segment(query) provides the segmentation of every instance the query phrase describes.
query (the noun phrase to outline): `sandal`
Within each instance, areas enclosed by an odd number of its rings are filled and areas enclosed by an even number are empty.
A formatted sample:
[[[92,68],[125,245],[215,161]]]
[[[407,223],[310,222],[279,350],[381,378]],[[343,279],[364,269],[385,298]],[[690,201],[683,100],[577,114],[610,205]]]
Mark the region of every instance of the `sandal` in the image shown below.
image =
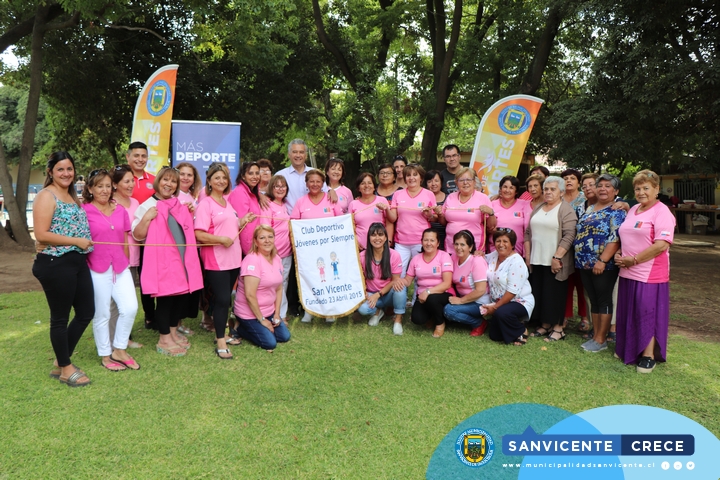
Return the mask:
[[[561,340],[565,340],[566,336],[566,334],[563,330],[559,331],[553,329],[551,332],[545,339],[546,342],[553,342]],[[559,334],[560,336],[559,338],[553,337],[554,334]]]
[[[166,348],[156,344],[156,349],[158,353],[169,356],[174,357],[180,357],[186,355],[186,349],[177,345],[170,347]]]
[[[234,358],[231,353],[229,349],[215,349],[215,352],[217,356],[221,359],[226,360],[233,360]],[[231,356],[222,356],[222,354],[228,355],[229,354]]]
[[[79,370],[77,370],[64,380],[62,376],[59,377],[59,381],[71,387],[81,387],[89,385],[91,383],[89,379],[85,373]],[[89,380],[86,382],[79,382],[77,381],[83,378],[87,378]]]
[[[106,364],[101,361],[101,366],[106,369],[113,372],[117,372],[122,371],[127,369],[127,367],[121,363],[116,362],[111,360],[112,361]]]
[[[594,329],[590,329],[586,334],[581,337],[585,340],[590,340],[594,338]]]
[[[194,331],[183,325],[179,325],[181,326],[178,326],[178,331],[183,334],[187,336],[191,336],[194,335]]]
[[[541,326],[536,329],[531,335],[533,337],[542,337],[547,336],[550,332],[550,328],[543,327]],[[541,330],[545,330],[543,332],[539,331]]]
[[[588,319],[581,319],[581,320],[577,328],[578,331],[583,333],[588,332],[590,331],[591,327],[590,323]]]
[[[129,369],[134,370],[140,370],[140,365],[131,357],[130,356],[128,360],[120,360],[115,358],[111,355],[110,354],[110,359],[114,362],[120,363]]]
[[[609,332],[607,336],[607,342],[616,342],[616,332]]]
[[[61,375],[62,371],[60,367],[58,366],[54,366],[49,375],[49,377],[55,379],[59,379]],[[80,368],[73,364],[77,370],[84,373]]]
[[[528,334],[523,334],[512,344],[515,346],[522,346],[526,345],[528,337]]]
[[[242,340],[243,339],[234,337],[230,336],[232,337],[226,337],[225,340],[227,345],[236,346],[240,345],[242,344]],[[215,339],[213,344],[217,344],[217,339]]]

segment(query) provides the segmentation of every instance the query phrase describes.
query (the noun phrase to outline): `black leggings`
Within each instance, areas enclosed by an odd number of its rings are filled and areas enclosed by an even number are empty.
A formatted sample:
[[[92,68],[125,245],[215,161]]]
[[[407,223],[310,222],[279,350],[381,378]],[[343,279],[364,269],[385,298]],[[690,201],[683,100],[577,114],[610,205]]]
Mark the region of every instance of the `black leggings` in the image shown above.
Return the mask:
[[[155,319],[160,334],[165,335],[170,334],[170,328],[178,326],[180,320],[185,317],[189,306],[189,302],[192,294],[188,293],[187,294],[168,296],[155,297],[156,302]]]
[[[581,270],[580,274],[584,288],[587,293],[590,300],[591,313],[596,314],[612,314],[613,308],[612,293],[619,274],[619,269],[613,269],[611,270],[606,270],[600,275],[594,275],[592,270]]]
[[[205,278],[214,293],[214,299],[212,312],[216,334],[216,338],[224,338],[233,287],[239,275],[239,268],[234,269],[217,271],[209,270],[205,270]]]
[[[533,319],[537,319],[540,324],[558,325],[562,325],[564,318],[565,306],[567,295],[567,280],[561,281],[556,280],[550,266],[535,265],[531,265],[532,273],[530,280],[533,295],[536,303],[533,313]]]
[[[428,320],[432,321],[435,325],[440,325],[445,322],[444,313],[444,308],[449,302],[450,294],[445,292],[441,293],[429,294],[425,302],[423,303],[416,299],[411,311],[411,321],[415,324],[420,325],[424,325]]]
[[[69,366],[71,362],[70,357],[86,328],[94,317],[95,312],[93,284],[89,268],[87,264],[86,255],[75,252],[70,252],[58,257],[51,256],[41,253],[37,255],[32,270],[33,274],[42,285],[50,311],[50,338],[59,367]],[[69,318],[71,308],[75,309],[75,317],[69,322]]]
[[[141,303],[145,317],[145,323],[155,323],[155,308],[156,310],[155,298],[148,294],[143,294],[141,288]],[[139,264],[137,268],[138,279],[140,277],[142,270],[143,261],[144,255],[144,246],[140,246],[140,251]]]

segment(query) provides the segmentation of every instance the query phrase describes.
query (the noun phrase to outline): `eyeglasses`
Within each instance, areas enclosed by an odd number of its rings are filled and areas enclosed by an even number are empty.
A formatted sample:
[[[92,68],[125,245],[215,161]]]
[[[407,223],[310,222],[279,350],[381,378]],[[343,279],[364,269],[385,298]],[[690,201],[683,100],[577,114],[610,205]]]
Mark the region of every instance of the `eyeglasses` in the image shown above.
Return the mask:
[[[88,180],[99,174],[108,174],[108,171],[105,169],[98,169],[91,171],[88,177]]]
[[[513,229],[500,227],[495,229],[495,232],[507,234],[512,233],[514,233]]]
[[[332,157],[327,161],[335,161],[337,162],[344,163],[344,160],[340,159],[341,158]]]
[[[584,191],[585,190],[592,188],[597,186],[596,185],[584,185],[581,187]]]
[[[379,176],[388,176],[393,175],[393,172],[383,171],[379,173]]]
[[[260,169],[259,172],[261,174],[271,174],[271,170],[267,169]]]
[[[113,168],[114,171],[128,170],[130,169],[128,165],[118,165]]]
[[[163,166],[158,173],[158,174],[163,171],[169,169],[174,171],[178,173],[179,175],[180,171],[177,168],[169,166]]]
[[[277,189],[287,189],[287,185],[279,184],[277,184],[272,188]]]
[[[393,159],[393,161],[398,160],[400,160],[407,161],[406,157],[402,155],[396,155]]]
[[[462,178],[457,180],[458,183],[470,183],[474,181],[473,179],[469,178]]]

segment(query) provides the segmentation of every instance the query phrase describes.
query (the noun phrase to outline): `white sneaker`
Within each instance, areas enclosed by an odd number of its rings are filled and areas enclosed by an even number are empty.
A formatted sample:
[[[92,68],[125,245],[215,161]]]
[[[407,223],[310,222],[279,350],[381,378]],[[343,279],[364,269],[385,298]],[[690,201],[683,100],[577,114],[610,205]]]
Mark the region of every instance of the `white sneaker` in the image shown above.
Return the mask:
[[[312,316],[307,312],[306,312],[301,320],[302,323],[311,323],[312,319]]]
[[[374,327],[378,325],[380,320],[384,315],[384,311],[379,309],[377,314],[371,316],[368,322],[368,325]]]
[[[336,321],[336,317],[330,317],[326,318],[326,323],[334,323]]]
[[[402,325],[401,323],[394,323],[393,330],[393,334],[396,335],[401,335],[403,334],[403,330]]]

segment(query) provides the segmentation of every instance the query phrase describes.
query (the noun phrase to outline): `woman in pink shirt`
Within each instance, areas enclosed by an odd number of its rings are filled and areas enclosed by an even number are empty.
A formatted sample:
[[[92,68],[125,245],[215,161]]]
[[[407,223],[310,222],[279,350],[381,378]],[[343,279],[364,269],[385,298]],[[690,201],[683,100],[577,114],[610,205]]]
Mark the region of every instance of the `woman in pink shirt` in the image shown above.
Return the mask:
[[[393,230],[393,224],[386,221],[386,215],[389,208],[389,204],[386,199],[375,194],[377,185],[372,174],[365,172],[359,175],[356,184],[356,189],[360,192],[360,197],[350,203],[348,212],[354,215],[356,239],[361,250],[367,249],[367,235],[369,227],[374,223],[380,223],[385,227],[388,238],[392,238]]]
[[[332,203],[328,195],[322,191],[325,175],[322,171],[315,169],[311,169],[306,173],[305,180],[309,193],[298,200],[295,205],[290,216],[293,219],[307,219],[331,217],[344,214],[337,203]],[[311,323],[312,317],[307,311],[301,320],[303,323]],[[330,317],[325,320],[329,323],[334,322],[336,318]]]
[[[187,162],[183,162],[176,165],[175,167],[178,171],[180,176],[180,183],[178,195],[178,199],[183,203],[192,203],[195,207],[199,201],[199,197],[202,186],[199,174],[195,166]]]
[[[634,193],[639,204],[631,208],[619,229],[621,251],[615,254],[614,261],[620,268],[616,317],[617,340],[615,353],[626,364],[637,363],[637,372],[642,373],[652,373],[657,361],[666,362],[669,321],[669,248],[674,239],[675,218],[667,207],[658,200],[660,184],[658,175],[650,170],[642,170],[636,174],[633,180]]]
[[[287,314],[288,306],[287,293],[289,278],[293,260],[292,249],[289,232],[289,224],[290,216],[287,211],[287,201],[288,185],[286,179],[281,175],[275,175],[268,182],[266,194],[270,201],[268,204],[267,209],[263,211],[263,216],[260,223],[268,225],[275,231],[275,244],[283,266],[283,282],[282,299],[280,309],[280,317],[287,322]]]
[[[215,329],[217,347],[214,352],[220,359],[233,359],[233,355],[227,347],[225,332],[233,288],[238,277],[242,253],[238,237],[240,224],[237,214],[225,197],[230,193],[230,173],[225,164],[217,162],[210,165],[207,171],[205,188],[207,195],[196,208],[194,225],[196,238],[199,243],[211,245],[201,247],[200,252],[205,272],[205,279],[213,291],[214,301],[212,316]]]
[[[430,221],[436,220],[437,216],[433,210],[436,204],[435,195],[421,186],[425,173],[424,169],[418,165],[409,165],[404,168],[403,173],[406,189],[395,191],[387,217],[389,221],[395,223],[395,249],[400,254],[403,261],[403,277],[405,276],[410,260],[420,252],[422,247],[422,236],[424,231],[430,227]]]
[[[508,228],[514,231],[517,236],[517,241],[515,247],[520,255],[524,256],[524,232],[532,212],[529,202],[519,199],[520,182],[515,176],[505,176],[500,180],[499,185],[500,190],[499,197],[491,202],[492,208],[496,217],[496,227]],[[494,242],[488,242],[490,252],[494,251]]]
[[[454,248],[452,281],[458,296],[451,296],[448,303],[444,308],[444,316],[448,320],[468,325],[472,328],[469,336],[481,336],[487,327],[479,308],[481,304],[488,303],[489,299],[487,292],[487,264],[483,256],[475,256],[475,247],[473,235],[468,230],[462,230],[454,235]]]
[[[248,252],[252,247],[252,237],[254,230],[259,223],[258,217],[261,212],[259,201],[258,186],[260,179],[259,168],[256,162],[247,162],[242,164],[241,170],[235,180],[236,186],[230,194],[228,200],[243,222],[244,226],[240,233],[240,241],[243,252]]]
[[[329,188],[335,191],[338,198],[337,205],[341,208],[343,213],[347,213],[349,204],[354,199],[351,191],[344,183],[345,172],[343,160],[333,157],[328,160],[325,167],[326,181]]]
[[[445,326],[444,309],[452,295],[452,283],[453,261],[449,254],[438,249],[439,243],[436,232],[429,228],[422,233],[422,252],[410,261],[405,279],[406,286],[410,285],[415,278],[417,278],[417,300],[412,308],[411,321],[417,325],[426,324],[434,329],[433,337],[439,338],[444,334]]]
[[[475,190],[475,180],[477,176],[474,170],[464,166],[456,173],[456,183],[458,187],[458,191],[448,195],[442,208],[436,208],[436,212],[440,215],[439,220],[441,224],[446,225],[446,251],[451,253],[455,252],[452,244],[455,233],[466,229],[473,234],[478,249],[477,254],[484,253],[486,229],[491,231],[496,225],[495,213],[488,197],[483,193]]]
[[[283,274],[283,267],[275,245],[275,234],[271,227],[260,224],[254,231],[252,249],[243,260],[235,301],[234,312],[239,321],[238,332],[245,339],[270,352],[276,348],[277,344],[289,341],[290,335],[286,322],[282,320],[279,313],[282,294]]]
[[[102,243],[127,244],[130,222],[126,211],[122,206],[112,201],[112,178],[106,170],[102,169],[90,173],[83,191],[83,208],[87,214],[91,235],[96,247],[87,257],[93,282],[95,306],[95,315],[93,319],[93,334],[102,366],[111,371],[119,371],[128,369],[137,370],[141,367],[126,351],[130,334],[138,307],[134,283],[129,268],[129,253],[127,245],[106,245]],[[113,299],[118,307],[119,315],[112,339],[109,326],[110,314],[110,306]]]

